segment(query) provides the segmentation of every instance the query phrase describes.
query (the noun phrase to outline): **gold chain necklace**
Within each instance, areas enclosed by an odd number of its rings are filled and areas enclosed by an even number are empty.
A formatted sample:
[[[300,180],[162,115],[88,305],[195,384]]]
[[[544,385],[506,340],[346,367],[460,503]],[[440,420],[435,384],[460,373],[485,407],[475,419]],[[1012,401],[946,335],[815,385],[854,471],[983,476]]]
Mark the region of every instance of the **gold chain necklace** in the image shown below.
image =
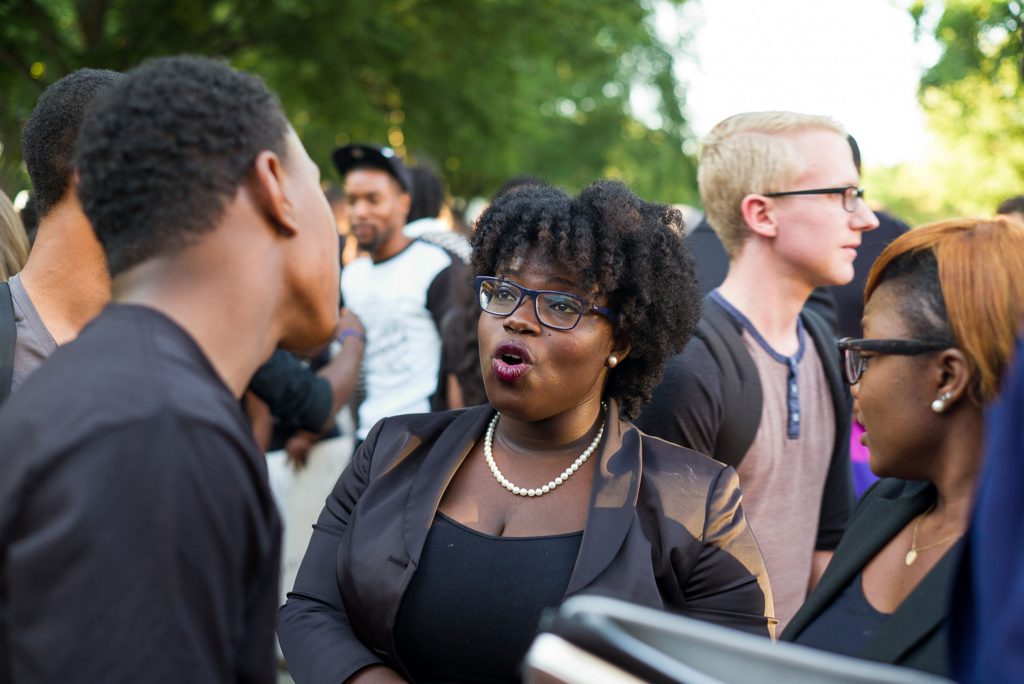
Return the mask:
[[[905,557],[905,564],[910,567],[917,559],[919,552],[945,544],[962,536],[962,532],[921,547],[917,547],[917,537],[919,525],[922,519],[932,512],[935,505],[933,504],[924,513],[917,517],[913,530],[911,547]]]

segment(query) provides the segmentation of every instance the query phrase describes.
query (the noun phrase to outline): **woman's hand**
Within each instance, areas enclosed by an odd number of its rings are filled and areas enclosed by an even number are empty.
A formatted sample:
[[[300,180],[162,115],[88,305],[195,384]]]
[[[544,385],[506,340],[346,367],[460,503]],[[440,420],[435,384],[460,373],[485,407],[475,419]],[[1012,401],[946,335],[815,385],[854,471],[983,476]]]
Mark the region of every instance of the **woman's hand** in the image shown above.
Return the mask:
[[[395,671],[383,665],[373,665],[360,670],[352,677],[346,680],[345,684],[386,684],[403,683],[406,681]]]

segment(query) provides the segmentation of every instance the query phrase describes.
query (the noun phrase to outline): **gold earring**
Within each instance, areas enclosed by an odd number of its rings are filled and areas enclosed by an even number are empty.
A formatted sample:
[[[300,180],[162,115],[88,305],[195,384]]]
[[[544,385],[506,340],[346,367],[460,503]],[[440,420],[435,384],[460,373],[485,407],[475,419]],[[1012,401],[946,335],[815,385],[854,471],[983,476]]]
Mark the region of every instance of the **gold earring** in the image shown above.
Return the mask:
[[[607,364],[609,368],[614,368],[618,362],[618,358],[614,355],[610,355],[607,360]]]

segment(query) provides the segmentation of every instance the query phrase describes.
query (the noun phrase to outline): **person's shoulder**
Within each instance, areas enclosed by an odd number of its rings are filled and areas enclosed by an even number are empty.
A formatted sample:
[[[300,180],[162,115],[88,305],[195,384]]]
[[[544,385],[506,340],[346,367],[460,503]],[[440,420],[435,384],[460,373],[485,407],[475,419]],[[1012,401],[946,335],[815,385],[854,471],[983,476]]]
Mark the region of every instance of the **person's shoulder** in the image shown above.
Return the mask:
[[[341,271],[341,281],[343,288],[347,282],[355,278],[362,278],[373,271],[373,263],[371,258],[367,255],[363,255],[349,262]]]
[[[669,358],[664,369],[661,384],[687,388],[689,379],[694,377],[705,378],[720,375],[721,368],[706,339],[700,335],[694,334],[682,350]]]
[[[410,260],[414,260],[423,267],[433,266],[440,269],[450,265],[455,262],[461,262],[457,255],[436,242],[420,238],[413,240],[402,256],[407,255]]]
[[[697,451],[646,433],[636,427],[640,435],[644,457],[644,474],[674,478],[680,475],[709,482],[717,477],[726,465]]]
[[[420,448],[426,446],[428,451],[456,421],[463,419],[462,427],[481,425],[475,432],[482,435],[482,423],[493,410],[488,404],[437,412],[407,414],[386,417],[377,422],[370,430],[362,447],[356,453],[356,459],[362,459],[362,466],[375,473],[383,472],[392,466],[396,458],[402,459],[414,452],[427,453]],[[471,434],[472,430],[461,436],[456,435],[453,442],[458,442],[462,437]]]
[[[484,405],[441,411],[397,415],[383,419],[379,425],[380,432],[384,434],[407,433],[423,437],[442,432],[460,417],[469,413],[476,413],[490,410],[489,405]]]

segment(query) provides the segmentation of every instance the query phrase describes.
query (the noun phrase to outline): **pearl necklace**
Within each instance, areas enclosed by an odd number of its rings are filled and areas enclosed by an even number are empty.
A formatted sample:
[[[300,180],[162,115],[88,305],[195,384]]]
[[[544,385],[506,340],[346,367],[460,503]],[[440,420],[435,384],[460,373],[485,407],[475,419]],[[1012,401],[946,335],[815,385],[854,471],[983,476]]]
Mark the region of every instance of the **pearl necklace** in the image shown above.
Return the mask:
[[[602,438],[604,426],[603,421],[597,434],[591,443],[575,461],[558,476],[543,486],[536,488],[526,488],[515,485],[504,476],[497,466],[493,457],[492,445],[494,433],[500,416],[500,412],[495,414],[486,432],[483,447],[485,459],[492,473],[499,484],[517,496],[539,497],[552,491],[558,486],[562,484],[582,466],[597,448]],[[602,409],[606,412],[608,407],[602,402]]]

